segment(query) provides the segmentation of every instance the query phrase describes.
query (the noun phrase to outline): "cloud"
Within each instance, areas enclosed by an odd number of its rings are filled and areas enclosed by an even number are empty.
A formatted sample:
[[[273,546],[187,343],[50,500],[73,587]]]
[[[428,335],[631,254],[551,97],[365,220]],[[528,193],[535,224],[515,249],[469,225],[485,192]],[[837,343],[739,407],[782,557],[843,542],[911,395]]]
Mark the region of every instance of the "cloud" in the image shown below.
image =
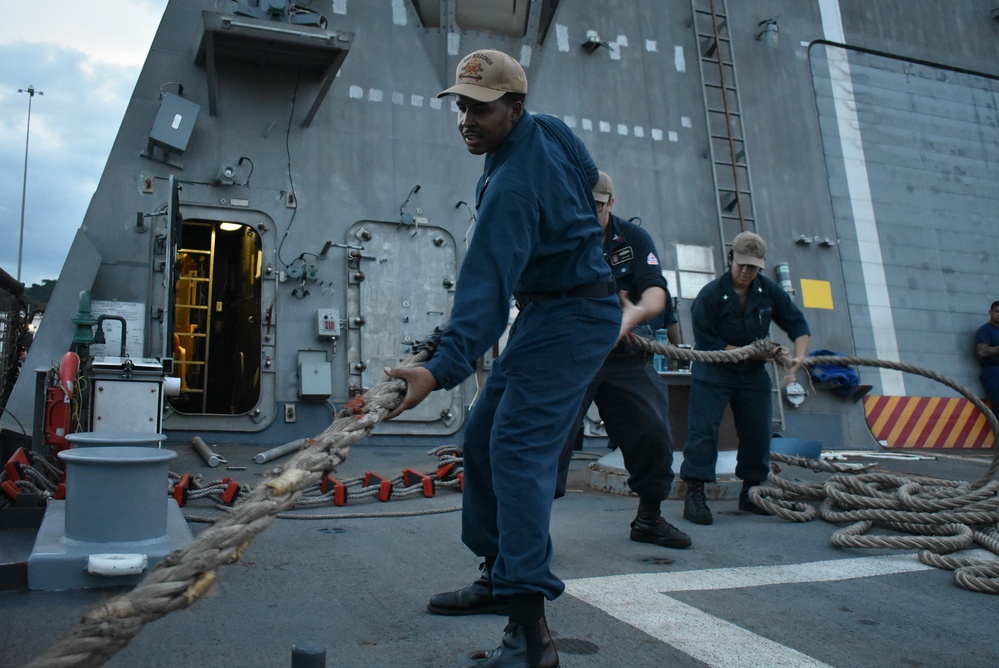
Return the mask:
[[[6,3],[0,29],[0,175],[0,267],[15,277],[17,271],[23,185],[24,203],[24,239],[21,280],[27,285],[57,276],[94,193],[167,0],[94,0],[83,3],[62,3],[43,12],[33,3]],[[45,94],[32,97],[26,181],[24,177],[29,95],[16,92],[31,85]]]
[[[55,46],[61,49],[78,51],[84,55],[83,67],[99,68],[106,65],[132,67],[143,62],[166,5],[166,0],[90,0],[45,4],[25,2],[5,3],[3,13],[4,19],[0,26],[0,45],[22,42]]]

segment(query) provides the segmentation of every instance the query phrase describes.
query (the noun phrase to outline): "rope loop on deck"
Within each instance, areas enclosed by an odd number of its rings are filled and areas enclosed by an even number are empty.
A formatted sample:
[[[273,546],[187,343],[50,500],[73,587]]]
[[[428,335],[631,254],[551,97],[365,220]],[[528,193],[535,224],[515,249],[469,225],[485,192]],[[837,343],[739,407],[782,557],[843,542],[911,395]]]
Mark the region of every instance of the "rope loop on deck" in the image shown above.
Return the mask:
[[[959,559],[945,555],[977,545],[999,556],[999,481],[994,479],[999,468],[999,419],[972,391],[942,374],[908,364],[850,356],[829,355],[804,358],[802,366],[807,369],[816,365],[870,366],[917,374],[940,382],[968,399],[988,420],[996,446],[988,471],[976,481],[968,482],[864,471],[871,467],[835,469],[836,465],[771,452],[771,471],[766,486],[750,487],[749,496],[756,505],[785,520],[804,523],[817,515],[831,523],[851,523],[833,534],[830,542],[841,548],[920,549],[919,559],[928,565],[955,570],[954,581],[960,587],[986,593],[999,593],[999,559]],[[776,348],[771,340],[758,341],[739,349],[727,351],[699,351],[675,346],[632,335],[627,342],[636,349],[683,361],[718,362],[737,362]],[[791,483],[780,476],[781,462],[834,473],[827,481],[809,484]],[[772,357],[783,374],[791,365],[788,349],[779,346]],[[802,500],[821,501],[818,509]],[[871,532],[895,531],[893,535]]]
[[[969,400],[985,417],[991,429],[996,447],[990,467],[980,479],[971,483],[972,487],[981,487],[993,479],[999,469],[999,419],[974,392],[950,378],[928,369],[905,363],[867,358],[833,355],[806,357],[801,365],[806,370],[817,365],[844,366],[866,366],[896,370],[930,378],[954,390]],[[780,346],[768,339],[759,340],[737,349],[722,351],[700,351],[688,348],[684,348],[638,336],[632,333],[627,337],[627,345],[638,350],[662,355],[671,359],[691,362],[696,361],[716,363],[721,362],[737,362],[758,357],[768,351],[774,351],[773,360],[784,375],[791,368],[791,357],[786,347]]]

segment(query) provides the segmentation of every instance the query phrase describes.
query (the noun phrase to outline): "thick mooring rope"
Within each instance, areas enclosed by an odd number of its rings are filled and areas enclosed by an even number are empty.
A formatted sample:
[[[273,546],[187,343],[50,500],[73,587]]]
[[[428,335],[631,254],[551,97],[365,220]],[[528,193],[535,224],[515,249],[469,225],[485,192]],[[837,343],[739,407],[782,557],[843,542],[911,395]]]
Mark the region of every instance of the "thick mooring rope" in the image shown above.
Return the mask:
[[[349,401],[326,430],[309,442],[308,446],[284,466],[271,472],[268,479],[240,498],[228,513],[198,535],[192,543],[169,554],[132,590],[90,609],[82,618],[79,627],[31,662],[27,668],[58,668],[100,666],[122,649],[149,623],[173,611],[189,607],[215,583],[217,566],[235,564],[254,538],[265,529],[282,513],[294,507],[304,491],[345,460],[351,444],[363,439],[383,417],[400,403],[406,392],[405,380],[387,377],[364,394]],[[420,366],[431,355],[425,349],[403,358],[399,367]]]
[[[774,515],[790,521],[809,521],[818,516],[832,523],[853,523],[834,533],[830,542],[839,547],[905,549],[919,548],[919,560],[928,565],[955,571],[954,580],[958,586],[979,592],[999,594],[999,560],[961,559],[945,555],[976,545],[999,555],[999,481],[994,480],[999,464],[999,420],[975,394],[955,381],[932,371],[911,365],[872,359],[841,356],[816,356],[805,358],[803,365],[806,369],[815,365],[857,365],[893,369],[924,376],[942,383],[968,398],[988,420],[996,444],[991,465],[982,477],[972,482],[874,472],[853,474],[836,465],[771,452],[771,460],[834,473],[826,482],[799,484],[786,481],[775,469],[768,477],[768,486],[751,487],[749,494],[752,501]],[[643,350],[686,361],[722,362],[747,360],[756,350],[770,350],[773,342],[763,341],[732,351],[694,351],[634,337],[631,345]],[[791,358],[783,347],[775,359],[782,371],[789,368]],[[871,535],[871,530],[877,528],[897,532],[892,535]],[[818,510],[800,498],[822,501]]]

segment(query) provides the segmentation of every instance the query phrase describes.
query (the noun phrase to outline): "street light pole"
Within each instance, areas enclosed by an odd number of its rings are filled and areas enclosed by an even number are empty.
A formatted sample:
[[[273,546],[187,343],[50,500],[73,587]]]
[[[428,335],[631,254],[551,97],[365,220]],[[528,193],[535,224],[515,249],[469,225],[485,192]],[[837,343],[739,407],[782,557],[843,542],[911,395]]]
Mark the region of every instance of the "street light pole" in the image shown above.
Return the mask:
[[[18,89],[18,93],[27,93],[29,97],[25,150],[24,170],[22,192],[21,212],[20,221],[20,231],[18,255],[17,280],[20,281],[21,277],[23,248],[24,230],[24,222],[28,155],[28,151],[30,136],[30,124],[32,100],[35,95],[43,95],[43,91],[36,91],[31,84],[25,89]]]

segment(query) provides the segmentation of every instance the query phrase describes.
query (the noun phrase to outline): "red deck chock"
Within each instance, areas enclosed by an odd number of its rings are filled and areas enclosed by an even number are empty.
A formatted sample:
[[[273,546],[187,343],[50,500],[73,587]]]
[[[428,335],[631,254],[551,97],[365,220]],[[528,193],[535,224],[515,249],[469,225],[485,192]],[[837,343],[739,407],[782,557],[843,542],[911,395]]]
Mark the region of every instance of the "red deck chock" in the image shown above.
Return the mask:
[[[418,484],[422,485],[422,492],[425,497],[429,498],[434,496],[435,490],[435,484],[433,479],[427,475],[423,473],[410,468],[404,468],[402,473],[403,475],[403,485],[407,488]]]
[[[23,479],[21,472],[21,467],[29,467],[30,463],[25,452],[23,447],[19,447],[4,465],[4,470],[11,481],[19,481]]]
[[[391,498],[392,490],[392,481],[384,478],[375,473],[369,471],[364,474],[363,485],[366,487],[377,484],[379,488],[376,498],[381,501],[387,501]]]
[[[334,493],[333,499],[336,506],[345,506],[347,499],[347,490],[345,485],[331,474],[327,474],[322,480],[320,486],[322,494],[326,494],[332,489]]]
[[[14,482],[10,480],[7,480],[0,483],[0,489],[8,496],[13,500],[16,501],[19,493],[19,490]]]
[[[435,474],[438,479],[443,481],[447,480],[454,470],[455,468],[455,464],[456,463],[452,462],[439,466]]]
[[[189,488],[191,483],[191,474],[183,474],[175,486],[173,492],[173,496],[179,506],[183,506],[187,504]]]
[[[241,491],[238,483],[228,478],[223,478],[222,482],[227,484],[226,488],[222,495],[222,501],[227,505],[232,505],[238,497]]]

